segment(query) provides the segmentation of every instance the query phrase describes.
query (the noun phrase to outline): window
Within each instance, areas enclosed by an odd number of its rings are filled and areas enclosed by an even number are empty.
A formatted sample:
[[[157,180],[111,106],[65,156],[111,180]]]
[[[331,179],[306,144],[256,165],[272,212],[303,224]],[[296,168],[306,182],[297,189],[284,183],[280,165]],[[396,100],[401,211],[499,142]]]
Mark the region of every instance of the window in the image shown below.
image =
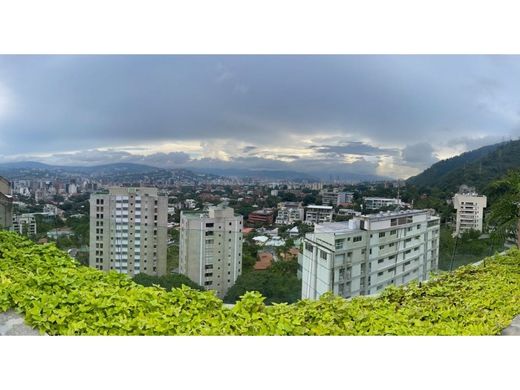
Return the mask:
[[[336,249],[342,249],[344,244],[345,239],[335,240],[335,245]]]
[[[362,240],[362,236],[355,236],[357,237],[353,237],[353,242],[358,242]]]
[[[324,260],[327,260],[327,253],[324,251],[320,250],[320,258]]]
[[[417,225],[417,230],[419,230],[421,228],[421,224]]]
[[[313,249],[313,245],[309,243],[307,243],[305,244],[305,248],[307,251],[311,251],[312,253]]]
[[[379,235],[380,239],[381,238],[386,236],[386,233],[384,232],[380,232]]]
[[[378,262],[378,264],[380,264],[384,262],[384,259],[379,259]]]
[[[382,245],[378,247],[380,248],[378,249],[383,250],[385,247],[385,245]]]
[[[390,235],[396,235],[397,234],[397,230],[391,230],[390,233]]]

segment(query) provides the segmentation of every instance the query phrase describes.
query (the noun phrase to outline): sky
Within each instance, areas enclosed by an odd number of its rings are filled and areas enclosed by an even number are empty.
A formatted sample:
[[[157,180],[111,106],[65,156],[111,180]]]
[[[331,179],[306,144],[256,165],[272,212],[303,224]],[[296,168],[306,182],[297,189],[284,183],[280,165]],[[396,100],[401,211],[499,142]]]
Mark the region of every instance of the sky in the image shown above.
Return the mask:
[[[350,174],[405,178],[420,172],[435,162],[485,145],[520,137],[520,56],[359,56],[355,55],[307,56],[22,56],[0,55],[0,162],[29,160],[61,165],[92,165],[119,162],[133,162],[168,168],[235,168],[255,170],[289,170],[316,175],[326,173],[332,175]]]

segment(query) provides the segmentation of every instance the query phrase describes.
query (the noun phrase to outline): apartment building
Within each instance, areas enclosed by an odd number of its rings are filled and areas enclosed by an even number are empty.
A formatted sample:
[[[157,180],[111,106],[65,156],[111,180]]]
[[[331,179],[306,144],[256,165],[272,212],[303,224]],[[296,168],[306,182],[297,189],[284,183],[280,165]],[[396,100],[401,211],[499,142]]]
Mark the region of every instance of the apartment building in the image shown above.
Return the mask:
[[[13,215],[13,200],[11,194],[10,184],[8,180],[0,176],[0,229],[10,229],[12,225]]]
[[[439,217],[434,216],[427,210],[410,210],[408,211],[391,212],[355,217],[347,222],[328,223],[315,225],[315,233],[307,233],[304,239],[303,252],[299,257],[300,271],[302,282],[302,299],[317,299],[326,292],[331,291],[335,294],[346,298],[362,295],[377,294],[390,285],[402,285],[414,280],[423,281],[428,279],[430,272],[437,270],[438,266],[439,240]]]
[[[234,214],[233,209],[224,205],[209,206],[208,211],[200,212],[181,212],[180,231],[179,272],[185,275],[198,284],[209,290],[214,290],[220,298],[224,297],[229,288],[233,286],[236,280],[241,273],[242,265],[242,240],[243,216]]]
[[[309,205],[305,207],[305,223],[312,225],[313,224],[318,224],[332,221],[333,211],[333,207],[324,205]]]
[[[284,225],[288,224],[292,224],[299,221],[303,221],[304,217],[304,209],[301,202],[279,202],[278,205],[278,211],[275,223]]]
[[[453,198],[453,205],[456,210],[456,225],[454,235],[457,236],[465,232],[472,230],[482,231],[484,210],[487,205],[487,199],[485,195],[479,195],[471,188],[472,192],[457,193]]]
[[[14,215],[12,219],[12,230],[20,234],[31,236],[37,234],[37,225],[36,220],[33,214],[23,214],[19,215]]]
[[[259,223],[264,224],[271,225],[274,223],[275,219],[275,210],[269,209],[260,209],[262,210],[258,210],[251,212],[248,216],[248,222],[253,223]]]
[[[403,204],[400,199],[392,198],[370,197],[364,197],[363,200],[365,210],[377,210],[383,208],[394,206],[402,206]]]
[[[132,276],[141,273],[157,276],[166,275],[167,237],[167,197],[158,194],[157,188],[145,187],[130,188],[126,187],[112,187],[105,193],[92,194],[90,200],[90,245],[89,262],[90,266],[103,271],[114,270]]]
[[[320,194],[322,198],[322,204],[326,205],[330,205],[336,208],[340,204],[347,203],[351,202],[353,198],[353,193],[349,192],[327,191],[321,191]]]

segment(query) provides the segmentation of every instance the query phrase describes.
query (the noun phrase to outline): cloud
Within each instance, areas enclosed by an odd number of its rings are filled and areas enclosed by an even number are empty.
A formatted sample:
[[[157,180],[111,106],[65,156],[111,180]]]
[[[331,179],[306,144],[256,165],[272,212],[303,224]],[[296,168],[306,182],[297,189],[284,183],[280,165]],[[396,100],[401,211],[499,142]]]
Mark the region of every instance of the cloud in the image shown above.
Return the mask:
[[[435,153],[433,148],[430,144],[426,143],[416,143],[418,144],[408,145],[402,150],[401,155],[402,162],[406,165],[422,168],[426,168],[439,160]]]
[[[390,157],[392,161],[384,160],[387,168],[396,167],[395,174],[421,169],[441,156],[446,157],[498,139],[518,136],[520,125],[520,56],[126,56],[0,56],[0,143],[5,157],[48,155],[57,160],[89,164],[96,160],[125,161],[147,161],[155,164],[182,165],[196,164],[200,161],[269,165],[272,160],[293,160],[290,167],[314,172],[320,169],[337,170],[338,160],[346,164],[345,169],[380,170],[382,165],[378,159]],[[168,151],[160,145],[201,145],[196,151],[180,148]],[[239,160],[245,156],[257,157],[261,160]],[[155,149],[140,149],[142,145],[156,145]],[[83,155],[74,155],[76,150],[91,151]],[[454,137],[459,144],[446,142]],[[99,150],[112,151],[101,156]]]
[[[347,155],[364,155],[368,156],[387,155],[396,155],[399,153],[398,149],[385,148],[381,148],[373,146],[363,142],[344,142],[337,145],[315,145],[308,147],[320,153],[334,155],[338,156]]]

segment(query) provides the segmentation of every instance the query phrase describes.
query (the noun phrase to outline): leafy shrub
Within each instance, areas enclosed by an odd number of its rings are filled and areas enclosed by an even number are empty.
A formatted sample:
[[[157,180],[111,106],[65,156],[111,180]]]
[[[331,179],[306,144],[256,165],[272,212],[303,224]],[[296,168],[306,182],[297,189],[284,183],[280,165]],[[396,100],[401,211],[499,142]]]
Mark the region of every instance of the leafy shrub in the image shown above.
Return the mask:
[[[507,255],[488,258],[482,266],[467,266],[437,277],[427,283],[388,288],[378,298],[360,297],[349,300],[326,294],[316,301],[303,300],[293,304],[275,304],[267,307],[259,292],[246,292],[233,308],[223,307],[222,301],[209,291],[196,291],[185,286],[169,291],[156,286],[146,287],[137,284],[124,275],[113,272],[104,273],[88,267],[80,267],[78,263],[52,245],[37,245],[13,233],[0,232],[0,310],[4,311],[13,308],[24,314],[27,323],[50,335],[488,335],[500,333],[520,311],[520,250],[510,250]]]

